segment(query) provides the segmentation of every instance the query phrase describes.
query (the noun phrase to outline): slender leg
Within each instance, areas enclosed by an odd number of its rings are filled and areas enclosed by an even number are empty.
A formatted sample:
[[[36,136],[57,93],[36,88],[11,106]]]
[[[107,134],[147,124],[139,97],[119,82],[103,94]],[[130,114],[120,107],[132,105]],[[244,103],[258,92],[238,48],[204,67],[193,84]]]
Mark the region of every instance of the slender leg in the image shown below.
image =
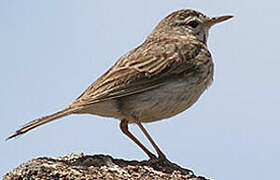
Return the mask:
[[[153,140],[146,130],[140,122],[141,121],[136,121],[136,123],[140,128],[145,135],[149,140],[152,145],[158,154],[159,158],[159,159],[166,160],[166,156],[164,154],[159,148]]]
[[[169,161],[163,153],[158,147],[153,140],[146,130],[139,121],[136,121],[136,125],[137,124],[153,146],[156,151],[157,151],[159,158],[158,158],[152,153],[141,143],[140,143],[138,139],[137,139],[129,132],[128,127],[128,121],[126,120],[122,120],[120,124],[120,127],[123,133],[125,134],[131,139],[150,157],[152,161],[149,160],[152,166],[153,165],[159,166],[164,169],[168,168],[169,169],[178,170],[187,174],[194,174],[191,170],[185,169]],[[157,161],[154,161],[155,160]]]
[[[131,139],[146,153],[151,159],[155,159],[157,157],[147,149],[138,139],[129,132],[128,127],[128,121],[126,120],[121,120],[120,124],[120,128],[124,134],[128,136]]]

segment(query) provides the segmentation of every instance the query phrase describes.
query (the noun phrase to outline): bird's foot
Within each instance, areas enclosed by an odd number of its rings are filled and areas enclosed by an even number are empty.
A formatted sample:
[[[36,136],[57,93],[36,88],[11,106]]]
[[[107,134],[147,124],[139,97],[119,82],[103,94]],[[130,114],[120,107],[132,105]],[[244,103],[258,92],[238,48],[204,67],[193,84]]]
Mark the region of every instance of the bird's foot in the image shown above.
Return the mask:
[[[174,171],[179,171],[183,174],[194,175],[193,171],[188,169],[183,168],[174,163],[173,163],[170,161],[164,156],[160,156],[157,158],[153,157],[148,160],[148,165],[156,170],[162,171],[163,172],[172,173]]]

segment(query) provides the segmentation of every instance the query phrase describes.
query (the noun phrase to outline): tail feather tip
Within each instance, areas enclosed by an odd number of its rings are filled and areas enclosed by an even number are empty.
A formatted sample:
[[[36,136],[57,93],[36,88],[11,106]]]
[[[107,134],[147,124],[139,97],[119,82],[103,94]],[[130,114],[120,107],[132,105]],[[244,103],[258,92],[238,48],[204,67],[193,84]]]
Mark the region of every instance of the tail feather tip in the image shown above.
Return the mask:
[[[7,141],[21,134],[20,132],[15,132],[15,133],[5,139]]]

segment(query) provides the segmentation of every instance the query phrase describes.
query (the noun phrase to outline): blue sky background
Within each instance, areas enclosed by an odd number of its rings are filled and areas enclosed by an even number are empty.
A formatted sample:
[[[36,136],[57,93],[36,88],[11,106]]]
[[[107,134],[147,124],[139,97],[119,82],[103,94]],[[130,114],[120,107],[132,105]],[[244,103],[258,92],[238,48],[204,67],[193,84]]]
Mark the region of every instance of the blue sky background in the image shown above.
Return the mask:
[[[90,115],[69,116],[38,128],[19,138],[6,142],[5,138],[22,125],[33,119],[59,110],[72,102],[84,90],[103,73],[122,55],[142,42],[160,20],[173,11],[180,9],[193,8],[210,16],[221,15],[235,15],[233,19],[218,25],[210,30],[208,45],[215,62],[215,79],[213,85],[207,90],[196,104],[188,110],[170,119],[144,125],[170,160],[184,167],[193,169],[196,174],[211,178],[232,180],[239,179],[274,179],[279,176],[280,131],[279,110],[280,103],[279,56],[279,1],[245,1],[241,0],[229,1],[200,1],[174,0],[170,1],[154,0],[131,1],[85,0],[81,1],[73,0],[50,0],[46,1],[30,0],[0,0],[0,79],[1,83],[0,94],[1,101],[0,106],[1,115],[0,138],[0,176],[32,158],[45,156],[56,157],[75,152],[110,154],[118,158],[142,160],[148,157],[130,140],[120,132],[118,120]],[[152,149],[137,127],[133,124],[130,129]]]

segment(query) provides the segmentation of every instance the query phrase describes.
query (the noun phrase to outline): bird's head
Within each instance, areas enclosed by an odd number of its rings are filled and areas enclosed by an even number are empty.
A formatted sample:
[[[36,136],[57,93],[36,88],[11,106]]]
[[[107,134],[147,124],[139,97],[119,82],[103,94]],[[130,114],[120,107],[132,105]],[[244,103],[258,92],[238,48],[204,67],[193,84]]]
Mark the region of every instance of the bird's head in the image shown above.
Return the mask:
[[[227,15],[229,16],[209,17],[197,11],[186,9],[188,10],[182,10],[176,11],[172,13],[166,17],[161,21],[150,35],[149,38],[159,38],[159,36],[175,37],[182,38],[188,38],[197,39],[205,43],[207,42],[209,28],[220,22],[222,22],[233,17],[234,16]]]

